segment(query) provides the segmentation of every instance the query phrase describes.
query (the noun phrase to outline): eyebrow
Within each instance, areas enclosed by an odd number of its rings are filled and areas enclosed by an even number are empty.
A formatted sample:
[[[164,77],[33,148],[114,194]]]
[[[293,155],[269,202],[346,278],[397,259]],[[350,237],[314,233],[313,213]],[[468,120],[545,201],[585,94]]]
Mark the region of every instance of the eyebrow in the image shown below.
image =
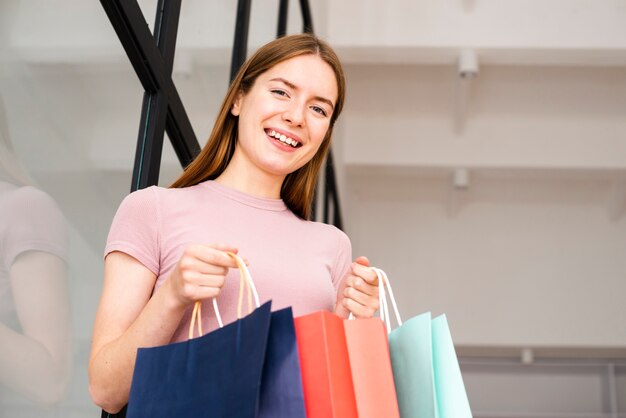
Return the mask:
[[[290,88],[294,90],[299,90],[299,89],[296,85],[289,81],[283,78],[279,77],[269,80],[272,81],[277,81],[281,82]],[[332,110],[334,110],[334,105],[332,101],[328,99],[321,96],[315,96],[314,99],[323,102],[327,104],[331,107]]]

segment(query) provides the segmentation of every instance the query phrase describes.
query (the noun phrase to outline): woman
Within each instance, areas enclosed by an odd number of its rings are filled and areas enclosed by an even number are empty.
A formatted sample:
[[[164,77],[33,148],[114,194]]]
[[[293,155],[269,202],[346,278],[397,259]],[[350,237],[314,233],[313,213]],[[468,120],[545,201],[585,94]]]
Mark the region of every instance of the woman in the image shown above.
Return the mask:
[[[137,348],[184,340],[190,317],[190,308],[197,299],[207,303],[216,296],[226,323],[235,320],[235,299],[238,290],[236,266],[226,251],[237,252],[246,259],[262,300],[272,300],[273,310],[292,305],[295,316],[326,308],[346,318],[350,311],[357,316],[372,316],[378,307],[376,275],[367,267],[367,258],[361,257],[351,264],[351,245],[346,235],[333,226],[307,221],[319,170],[329,149],[333,126],[342,109],[345,93],[344,74],[338,58],[329,46],[311,35],[303,34],[281,38],[264,46],[244,64],[229,89],[206,147],[169,189],[153,187],[133,193],[123,201],[114,220],[105,251],[105,280],[102,297],[95,324],[90,366],[90,391],[95,402],[108,412],[117,412],[127,403]],[[217,328],[216,319],[207,315],[204,329]]]
[[[67,270],[68,246],[65,219],[56,203],[49,195],[33,186],[33,182],[19,162],[11,142],[2,99],[0,97],[0,416],[15,416],[30,410],[37,411],[38,416],[51,416],[55,411],[45,411],[40,408],[48,408],[61,400],[68,389],[71,375],[71,350],[70,306],[67,284]],[[15,399],[16,393],[32,401],[23,405]]]

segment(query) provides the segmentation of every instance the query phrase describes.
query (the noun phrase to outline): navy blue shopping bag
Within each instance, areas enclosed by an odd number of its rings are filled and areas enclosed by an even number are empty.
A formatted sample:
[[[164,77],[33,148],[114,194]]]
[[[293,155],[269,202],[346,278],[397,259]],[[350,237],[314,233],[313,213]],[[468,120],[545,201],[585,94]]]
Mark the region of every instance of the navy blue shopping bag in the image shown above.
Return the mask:
[[[201,337],[182,342],[151,348],[142,348],[138,350],[128,406],[127,418],[237,418],[258,417],[261,383],[265,362],[271,318],[271,302],[267,302],[245,317]]]
[[[306,418],[305,406],[302,385],[300,364],[296,338],[294,320],[291,308],[286,308],[272,313],[266,355],[262,377],[259,418]]]
[[[200,302],[196,302],[190,325],[190,340],[159,347],[138,349],[126,418],[306,418],[300,368],[292,309],[287,308],[271,313],[271,301],[260,306],[258,294],[246,265],[236,254],[228,253],[237,262],[240,272],[240,288],[237,321],[196,339],[191,339],[195,320],[198,319],[198,332],[202,335]],[[246,289],[248,294],[248,308],[252,310],[253,298],[256,309],[247,316],[242,318],[243,295]],[[213,305],[220,327],[222,323],[217,303],[213,299]]]

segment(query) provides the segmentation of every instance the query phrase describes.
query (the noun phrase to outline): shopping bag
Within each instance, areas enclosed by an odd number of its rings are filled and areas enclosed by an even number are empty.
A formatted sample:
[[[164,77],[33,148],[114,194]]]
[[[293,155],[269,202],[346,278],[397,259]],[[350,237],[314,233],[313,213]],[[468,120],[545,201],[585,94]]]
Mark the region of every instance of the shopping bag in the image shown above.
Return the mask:
[[[329,312],[321,311],[295,318],[295,324],[298,348],[302,373],[302,379],[305,401],[307,418],[358,418],[347,346],[343,324],[343,319]]]
[[[295,346],[295,336],[292,329],[290,338],[288,322],[292,316],[290,307],[271,314],[271,301],[259,306],[258,295],[244,263],[236,255],[231,254],[237,261],[241,275],[241,282],[238,307],[238,320],[206,335],[186,341],[165,346],[139,349],[132,381],[127,418],[146,417],[154,418],[177,417],[193,418],[258,417],[304,417],[298,410],[297,403],[300,399],[299,410],[304,411],[302,390],[298,391],[299,373],[298,363],[294,361],[294,353],[274,345],[291,340],[292,351]],[[273,390],[289,386],[292,390],[280,395],[285,399],[295,398],[294,402],[284,402],[267,413],[262,413],[260,405],[265,405],[274,398]],[[248,291],[248,304],[251,308],[253,295],[257,308],[245,318],[241,314],[244,286]],[[190,338],[194,328],[194,324],[201,314],[199,301],[194,307],[190,329]],[[222,325],[215,299],[213,305],[218,321]],[[198,333],[202,334],[201,323],[198,319]]]
[[[385,288],[393,307],[398,325],[397,329],[391,330],[389,310],[386,297],[381,305],[381,314],[388,329],[391,360],[401,418],[471,418],[472,415],[446,317],[444,314],[432,320],[429,312],[414,317],[403,323],[400,316],[387,275],[381,270],[375,268],[383,294]]]
[[[307,417],[312,418],[354,417],[367,418],[397,418],[399,414],[394,385],[388,344],[384,326],[379,318],[345,320],[329,312],[318,312],[295,319],[301,363]]]
[[[301,372],[292,308],[286,308],[272,313],[264,366],[262,375],[259,417],[264,418],[306,418],[304,395],[302,387]]]
[[[359,418],[396,418],[400,417],[392,371],[388,341],[383,322],[378,318],[361,318],[353,320],[344,320],[344,328],[357,409]]]

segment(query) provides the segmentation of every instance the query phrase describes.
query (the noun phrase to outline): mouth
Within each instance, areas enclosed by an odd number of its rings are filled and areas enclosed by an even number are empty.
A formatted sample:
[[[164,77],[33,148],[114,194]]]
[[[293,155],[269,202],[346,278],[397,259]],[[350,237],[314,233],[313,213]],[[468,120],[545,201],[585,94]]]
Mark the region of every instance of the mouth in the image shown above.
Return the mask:
[[[269,129],[265,131],[267,135],[273,138],[282,144],[290,146],[293,148],[297,148],[302,146],[302,144],[298,141],[285,135],[275,131],[276,130]]]

